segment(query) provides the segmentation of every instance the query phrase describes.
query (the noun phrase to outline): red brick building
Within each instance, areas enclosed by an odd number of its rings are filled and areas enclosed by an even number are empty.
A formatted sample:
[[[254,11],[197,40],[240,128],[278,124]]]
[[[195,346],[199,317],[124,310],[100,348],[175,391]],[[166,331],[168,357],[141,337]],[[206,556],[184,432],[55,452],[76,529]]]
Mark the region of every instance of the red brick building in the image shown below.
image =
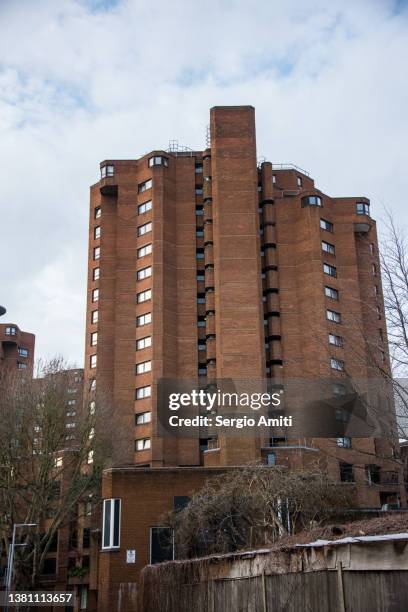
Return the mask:
[[[31,377],[32,373],[34,360],[35,335],[31,333],[22,331],[16,324],[8,323],[0,323],[0,368],[8,366],[22,370],[27,370]]]
[[[351,438],[264,439],[259,436],[196,438],[160,437],[157,432],[157,380],[162,379],[237,379],[285,381],[291,379],[331,379],[339,387],[346,378],[368,380],[389,363],[375,221],[370,216],[370,201],[364,197],[331,198],[319,190],[308,173],[296,167],[257,162],[254,108],[247,106],[211,108],[210,142],[206,151],[156,150],[136,160],[107,160],[101,164],[101,180],[91,187],[85,379],[91,390],[112,396],[116,422],[127,429],[129,437],[117,458],[129,467],[107,473],[104,484],[105,512],[99,568],[101,610],[115,609],[119,597],[135,588],[138,570],[152,559],[153,534],[162,513],[171,508],[175,496],[188,496],[213,470],[257,460],[299,468],[317,459],[335,480],[357,483],[359,507],[380,508],[384,503],[406,503],[397,439]],[[392,406],[384,407],[393,420]]]

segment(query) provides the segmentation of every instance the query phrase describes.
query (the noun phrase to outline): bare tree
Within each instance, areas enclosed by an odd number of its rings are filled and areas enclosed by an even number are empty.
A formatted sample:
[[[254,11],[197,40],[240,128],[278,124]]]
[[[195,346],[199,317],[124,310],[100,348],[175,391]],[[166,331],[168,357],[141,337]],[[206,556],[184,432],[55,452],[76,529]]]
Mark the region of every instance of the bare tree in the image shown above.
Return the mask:
[[[7,552],[10,542],[13,524],[20,523],[36,524],[36,528],[25,531],[21,539],[27,546],[17,548],[15,567],[15,580],[17,588],[31,588],[37,584],[48,552],[60,529],[67,524],[86,505],[98,503],[102,469],[108,465],[110,456],[110,439],[105,433],[111,407],[99,399],[76,407],[75,419],[67,419],[67,393],[72,384],[73,373],[60,358],[39,365],[40,378],[26,379],[20,372],[5,368],[0,375],[0,536],[1,548]]]
[[[408,437],[408,387],[407,383],[408,373],[408,236],[404,229],[397,224],[391,209],[386,209],[385,214],[381,253],[381,263],[384,297],[391,362],[393,374],[392,382],[396,403],[397,416],[401,437]]]
[[[289,471],[283,468],[272,468],[262,465],[250,465],[242,468],[231,470],[208,481],[203,488],[194,495],[188,505],[182,510],[171,512],[166,518],[166,524],[173,530],[176,554],[178,558],[187,558],[216,553],[226,553],[256,545],[267,544],[281,537],[297,531],[342,512],[350,506],[353,487],[341,485],[332,481],[319,469],[307,471]]]

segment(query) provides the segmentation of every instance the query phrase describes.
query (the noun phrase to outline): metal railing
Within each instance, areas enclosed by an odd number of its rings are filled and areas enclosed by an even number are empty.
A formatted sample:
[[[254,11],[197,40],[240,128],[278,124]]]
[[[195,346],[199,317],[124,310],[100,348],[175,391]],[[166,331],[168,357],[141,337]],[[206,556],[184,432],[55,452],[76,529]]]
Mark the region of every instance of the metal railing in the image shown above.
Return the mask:
[[[310,173],[298,166],[292,163],[282,163],[278,164],[272,163],[272,169],[275,170],[294,170],[298,171],[307,176],[310,176]]]

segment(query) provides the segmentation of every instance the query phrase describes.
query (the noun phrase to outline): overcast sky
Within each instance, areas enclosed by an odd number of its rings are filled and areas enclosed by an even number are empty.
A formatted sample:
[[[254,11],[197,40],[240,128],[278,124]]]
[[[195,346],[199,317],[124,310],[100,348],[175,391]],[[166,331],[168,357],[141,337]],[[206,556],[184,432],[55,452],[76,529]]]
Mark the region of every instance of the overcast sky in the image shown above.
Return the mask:
[[[407,193],[408,103],[408,9],[406,0],[278,0],[193,2],[185,0],[0,0],[0,166],[2,170],[0,232],[1,263],[0,302],[8,308],[6,319],[37,335],[36,356],[61,354],[78,365],[83,364],[89,186],[98,180],[98,163],[105,158],[134,158],[152,149],[167,148],[170,138],[194,149],[204,149],[210,106],[251,104],[256,107],[258,154],[273,162],[292,162],[311,172],[319,188],[333,196],[365,195],[371,198],[373,216],[379,217],[383,202],[395,208],[402,222],[408,225]]]

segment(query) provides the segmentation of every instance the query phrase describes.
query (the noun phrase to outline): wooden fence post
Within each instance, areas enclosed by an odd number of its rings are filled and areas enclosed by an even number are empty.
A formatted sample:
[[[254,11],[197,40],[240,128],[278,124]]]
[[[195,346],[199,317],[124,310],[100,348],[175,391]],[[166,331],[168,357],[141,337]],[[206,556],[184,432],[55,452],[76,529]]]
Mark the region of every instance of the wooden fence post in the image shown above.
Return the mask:
[[[339,608],[339,612],[346,612],[345,602],[343,577],[342,562],[338,560],[337,565],[337,580],[338,588]]]
[[[265,572],[263,569],[262,576],[262,583],[263,603],[263,612],[268,612],[267,598],[266,581]]]

